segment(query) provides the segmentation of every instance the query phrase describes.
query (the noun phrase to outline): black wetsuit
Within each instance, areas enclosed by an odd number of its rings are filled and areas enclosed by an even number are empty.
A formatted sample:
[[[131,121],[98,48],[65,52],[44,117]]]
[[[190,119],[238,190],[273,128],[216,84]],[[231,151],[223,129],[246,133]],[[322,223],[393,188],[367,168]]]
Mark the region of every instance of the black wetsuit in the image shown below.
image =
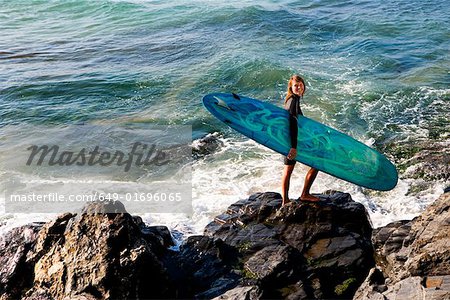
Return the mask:
[[[297,120],[297,116],[299,115],[303,115],[303,114],[300,107],[300,97],[296,95],[292,95],[285,103],[284,107],[289,113],[289,127],[291,144],[291,148],[297,148],[297,137],[298,133]],[[295,160],[291,160],[286,157],[284,159],[284,164],[287,165],[293,165],[297,162]]]

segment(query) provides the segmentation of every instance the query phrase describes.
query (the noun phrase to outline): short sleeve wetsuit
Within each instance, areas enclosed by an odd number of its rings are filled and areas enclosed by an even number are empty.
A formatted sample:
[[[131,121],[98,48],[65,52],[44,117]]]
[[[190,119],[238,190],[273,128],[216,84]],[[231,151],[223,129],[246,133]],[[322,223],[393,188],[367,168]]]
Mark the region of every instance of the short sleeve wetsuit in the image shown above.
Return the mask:
[[[292,95],[285,103],[284,107],[289,113],[289,130],[290,134],[291,148],[297,148],[297,140],[298,130],[297,119],[298,115],[303,115],[302,111],[300,107],[300,97],[296,95]],[[296,160],[291,160],[286,157],[285,156],[284,161],[284,165],[294,165],[296,162]]]

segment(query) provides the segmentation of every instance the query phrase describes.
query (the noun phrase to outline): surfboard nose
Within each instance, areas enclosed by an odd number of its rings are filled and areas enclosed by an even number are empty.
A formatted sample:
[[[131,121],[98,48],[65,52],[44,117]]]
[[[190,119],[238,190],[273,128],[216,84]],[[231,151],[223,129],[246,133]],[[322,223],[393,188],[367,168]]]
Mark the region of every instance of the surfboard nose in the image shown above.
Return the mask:
[[[234,97],[230,97],[230,95],[228,94],[214,93],[207,95],[203,97],[203,103],[205,107],[209,110],[214,107],[216,109],[225,109],[229,111],[235,111],[235,110],[232,105],[235,100]]]
[[[215,104],[224,108],[231,110],[231,109],[225,101],[216,96],[213,97],[218,101],[216,102],[215,103]]]
[[[204,105],[207,107],[213,105],[213,104],[217,105],[220,101],[222,104],[222,106],[228,106],[227,102],[225,99],[225,98],[220,97],[220,94],[218,93],[212,93],[204,96],[202,100]]]

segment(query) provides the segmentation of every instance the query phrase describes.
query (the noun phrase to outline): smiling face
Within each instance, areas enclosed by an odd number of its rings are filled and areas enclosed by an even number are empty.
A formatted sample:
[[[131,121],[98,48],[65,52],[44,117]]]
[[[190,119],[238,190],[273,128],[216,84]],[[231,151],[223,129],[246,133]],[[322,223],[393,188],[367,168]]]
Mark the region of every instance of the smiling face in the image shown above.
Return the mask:
[[[285,105],[288,100],[288,99],[294,95],[301,97],[303,97],[304,94],[306,90],[306,87],[304,79],[298,75],[292,75],[288,82],[287,91],[285,99]]]
[[[292,93],[298,96],[303,96],[305,88],[304,85],[301,81],[293,80],[291,90],[292,88]]]

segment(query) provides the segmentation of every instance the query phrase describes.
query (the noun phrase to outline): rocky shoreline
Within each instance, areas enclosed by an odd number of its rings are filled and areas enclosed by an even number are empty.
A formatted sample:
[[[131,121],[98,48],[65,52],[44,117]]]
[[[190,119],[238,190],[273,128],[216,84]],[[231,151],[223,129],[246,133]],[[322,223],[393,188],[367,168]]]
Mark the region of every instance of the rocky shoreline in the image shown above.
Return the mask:
[[[419,216],[412,220],[398,221],[373,230],[365,206],[352,200],[349,194],[333,191],[328,191],[320,195],[321,201],[317,203],[293,203],[281,208],[281,196],[275,192],[259,193],[233,204],[206,227],[203,235],[191,236],[180,247],[179,251],[170,250],[174,243],[170,232],[165,226],[149,226],[139,217],[129,215],[120,202],[91,204],[78,214],[67,213],[48,223],[34,223],[13,229],[0,239],[0,299],[148,299],[152,298],[189,299],[450,299],[450,193],[445,193]],[[112,207],[117,213],[105,213],[105,205]]]

